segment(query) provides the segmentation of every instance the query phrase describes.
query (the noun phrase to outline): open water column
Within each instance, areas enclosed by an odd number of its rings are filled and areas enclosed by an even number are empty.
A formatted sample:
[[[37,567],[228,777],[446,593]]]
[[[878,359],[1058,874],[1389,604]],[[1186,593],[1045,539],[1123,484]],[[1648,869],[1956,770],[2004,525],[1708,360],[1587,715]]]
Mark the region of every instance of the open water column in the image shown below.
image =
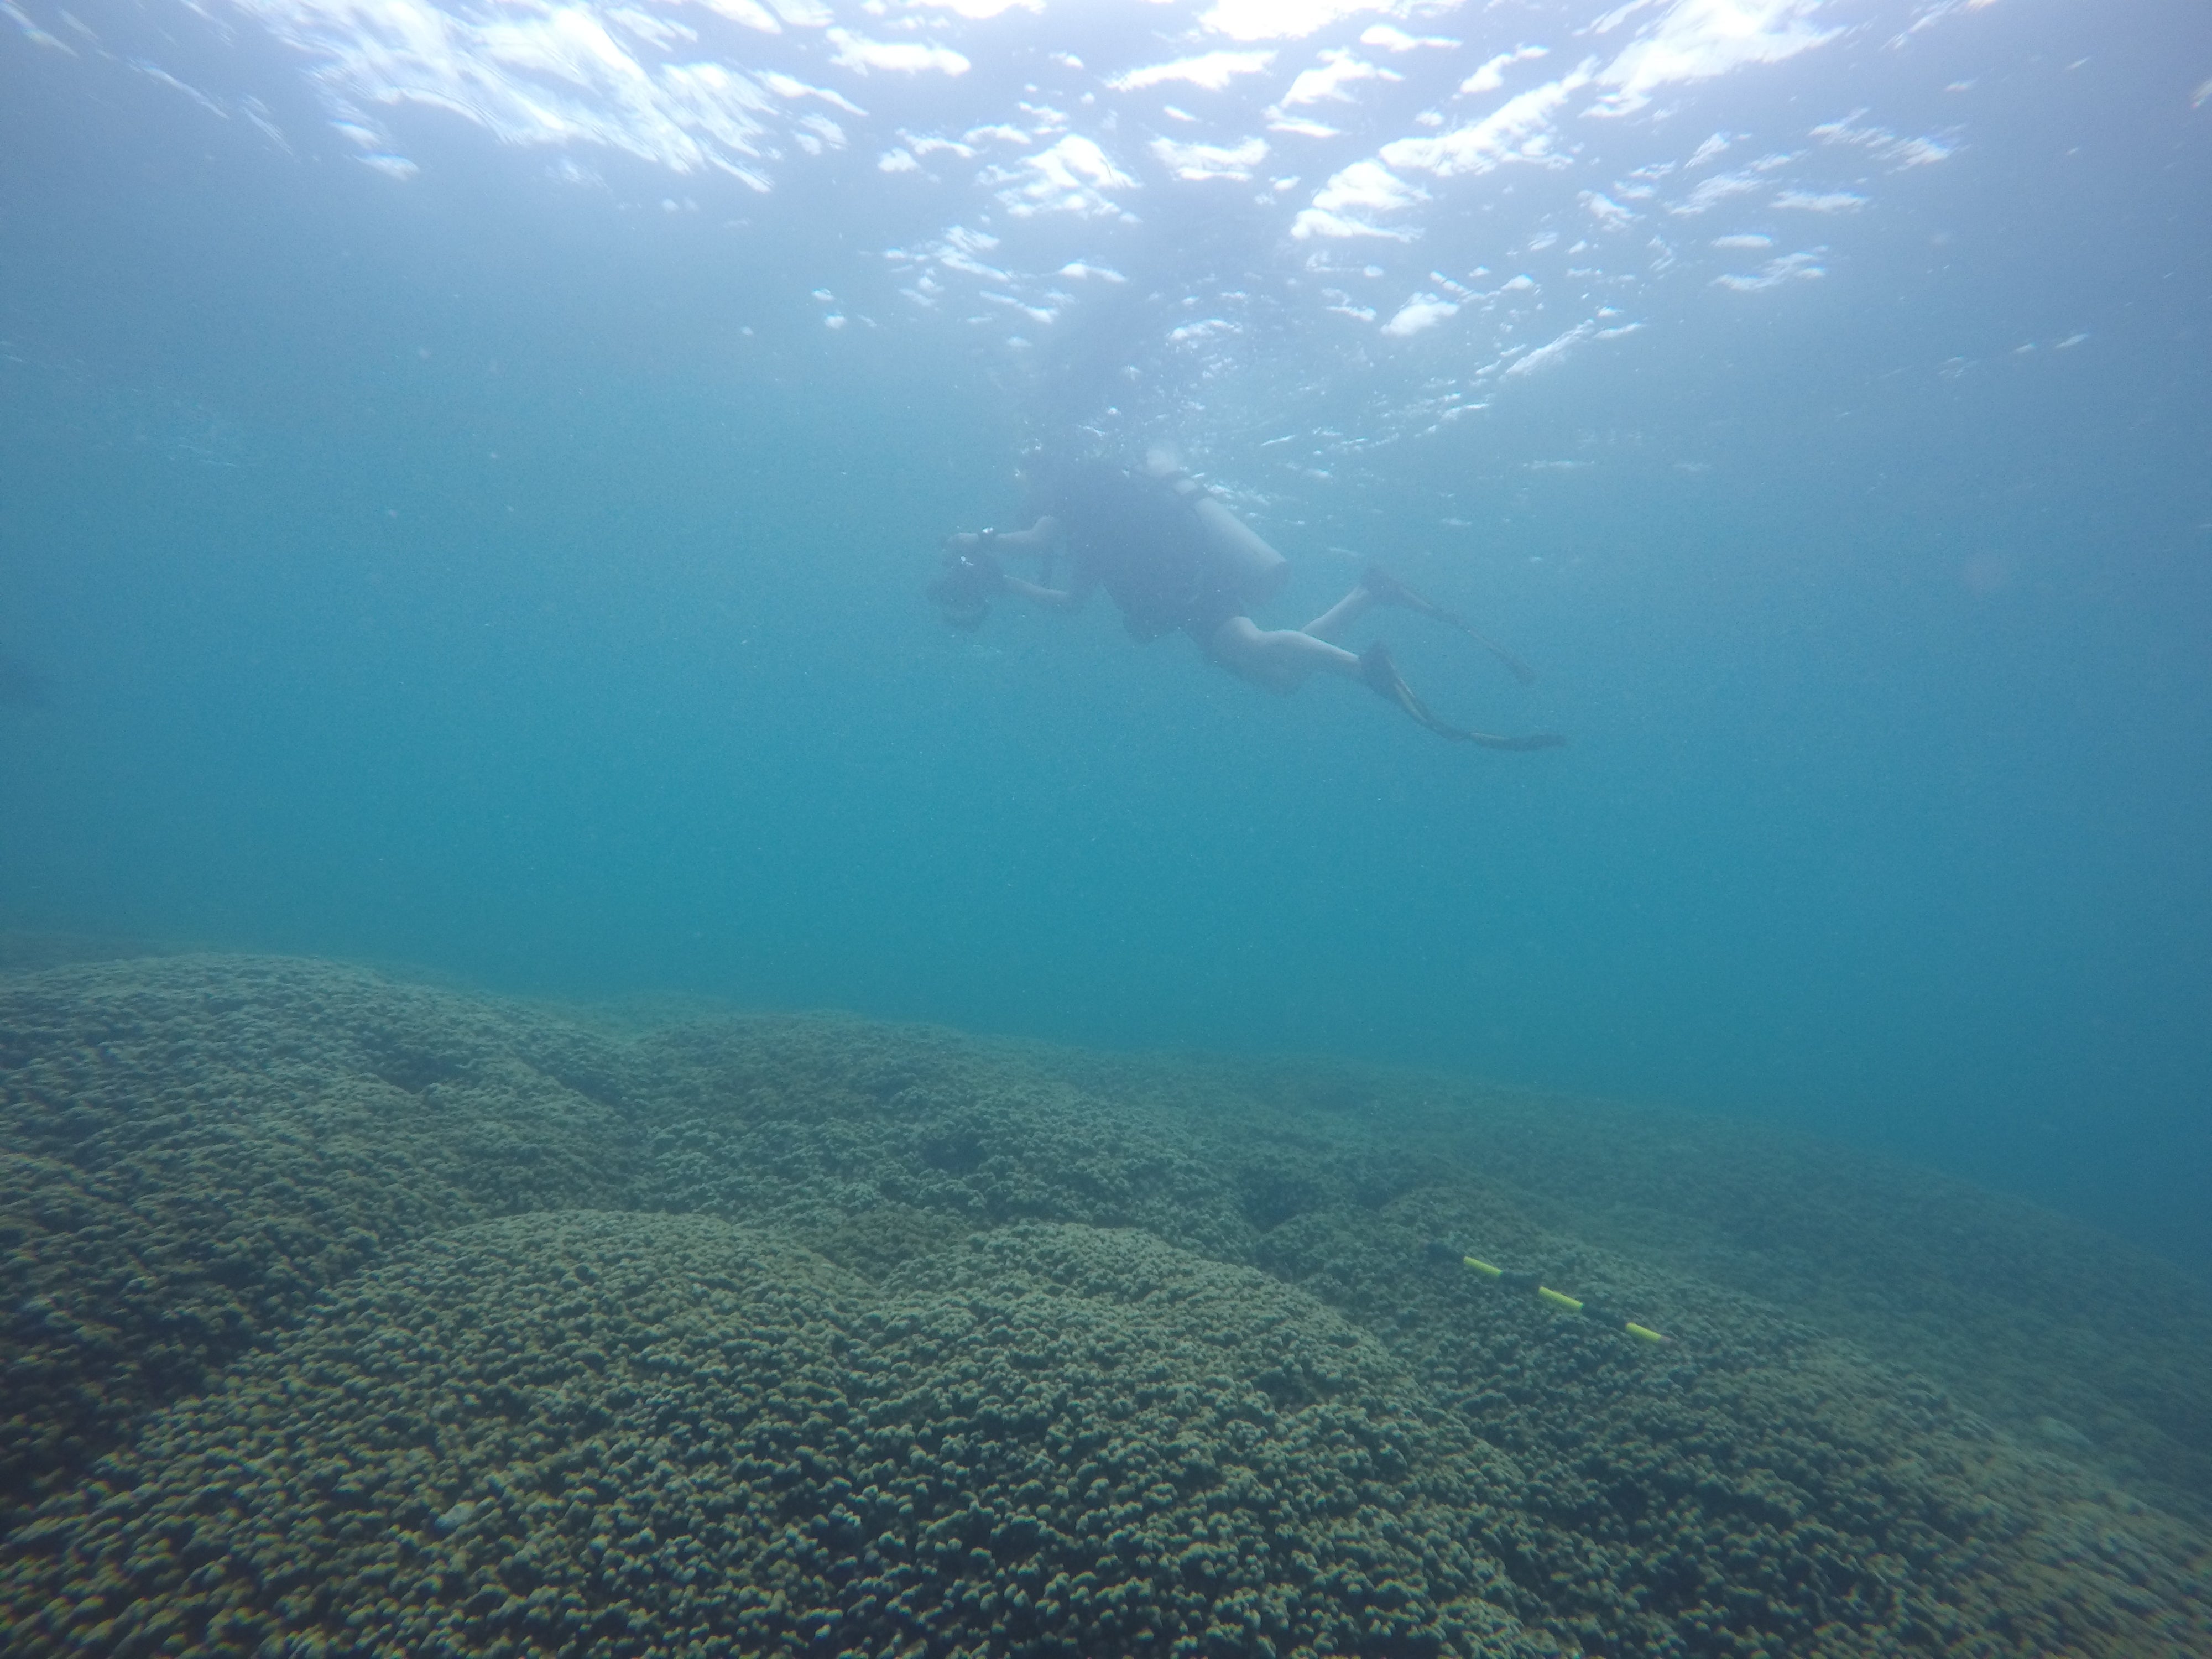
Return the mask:
[[[2212,14],[2191,0],[256,0],[0,1],[0,1622],[11,1655],[742,1656],[796,1659],[1413,1659],[2212,1653]]]

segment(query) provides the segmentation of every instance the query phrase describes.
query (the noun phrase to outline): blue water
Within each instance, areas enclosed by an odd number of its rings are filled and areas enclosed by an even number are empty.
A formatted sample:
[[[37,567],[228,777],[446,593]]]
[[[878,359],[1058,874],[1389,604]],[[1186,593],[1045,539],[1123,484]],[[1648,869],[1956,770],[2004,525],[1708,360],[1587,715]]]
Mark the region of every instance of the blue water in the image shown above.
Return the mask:
[[[432,104],[433,65],[368,54],[335,6],[63,9],[21,0],[0,21],[0,649],[18,676],[0,717],[0,922],[408,963],[506,990],[588,997],[674,988],[1103,1044],[1344,1053],[1807,1126],[2031,1195],[2203,1266],[2212,1255],[2212,16],[2200,4],[1726,5],[1769,49],[1646,87],[1625,51],[1713,20],[1699,0],[1596,24],[1603,8],[1312,5],[1269,36],[1235,7],[781,7],[775,33],[702,6],[590,12],[641,76],[539,68]],[[1018,448],[1079,420],[1129,453],[1166,439],[1297,566],[1276,626],[1322,610],[1372,556],[1471,616],[1541,671],[1528,689],[1432,623],[1388,611],[1368,623],[1441,712],[1498,729],[1567,732],[1565,750],[1504,756],[1448,746],[1348,681],[1276,698],[1231,679],[1179,638],[1138,647],[1100,603],[1073,620],[1005,605],[974,635],[943,629],[921,596],[945,532],[1018,518]],[[707,62],[798,77],[736,149],[682,124],[671,68]],[[1507,160],[1452,173],[1405,148],[1571,75],[1596,66]],[[1040,208],[1030,159],[1066,132],[1089,133],[1127,184]],[[567,128],[520,128],[515,86],[558,91]],[[1133,71],[1245,53],[1222,87]],[[1294,103],[1296,75],[1351,63],[1377,73]],[[962,54],[909,72],[851,43]],[[1379,155],[1416,197],[1358,198]],[[1000,235],[964,268],[949,226]],[[1500,89],[1454,89],[1503,54]]]

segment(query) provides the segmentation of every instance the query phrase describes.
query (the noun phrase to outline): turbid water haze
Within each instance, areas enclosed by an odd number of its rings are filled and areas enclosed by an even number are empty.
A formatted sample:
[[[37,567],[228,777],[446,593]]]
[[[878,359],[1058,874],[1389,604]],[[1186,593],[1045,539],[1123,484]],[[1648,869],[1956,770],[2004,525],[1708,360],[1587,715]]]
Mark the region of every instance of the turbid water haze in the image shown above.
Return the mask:
[[[1108,1045],[1337,1053],[1805,1125],[2035,1197],[2203,1266],[2212,1176],[2212,416],[2204,397],[2212,283],[2212,24],[2199,4],[1808,3],[826,6],[150,5],[108,15],[20,0],[0,22],[0,909],[7,923],[402,962],[501,989],[590,998],[668,988]],[[1525,690],[1456,635],[1402,612],[1370,618],[1424,697],[1455,720],[1571,735],[1564,751],[1502,756],[1448,746],[1349,681],[1277,699],[1233,681],[1177,637],[1138,647],[1100,603],[1073,620],[1004,605],[973,635],[943,629],[921,596],[946,532],[1017,521],[1020,447],[1087,429],[1127,457],[1164,440],[1295,565],[1273,625],[1319,611],[1376,558],[1538,667]]]

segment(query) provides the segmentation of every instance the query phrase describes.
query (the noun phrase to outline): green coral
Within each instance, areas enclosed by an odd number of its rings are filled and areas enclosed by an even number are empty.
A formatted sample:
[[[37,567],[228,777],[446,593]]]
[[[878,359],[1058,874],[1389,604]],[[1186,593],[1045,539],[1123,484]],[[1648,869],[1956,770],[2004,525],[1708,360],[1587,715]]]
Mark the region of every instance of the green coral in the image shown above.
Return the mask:
[[[647,1651],[661,1632],[710,1632],[762,1653],[927,1651],[1023,1654],[1543,1655],[1507,1607],[1522,1597],[1473,1537],[1498,1456],[1433,1412],[1382,1345],[1296,1290],[1133,1234],[1063,1225],[1013,1227],[929,1260],[879,1290],[771,1237],[707,1218],[566,1212],[495,1222],[440,1236],[365,1274],[211,1394],[168,1413],[113,1468],[118,1490],[103,1500],[56,1503],[17,1535],[21,1652],[250,1648],[276,1635],[340,1652]]]
[[[0,1597],[13,1653],[849,1654],[855,1659],[1232,1656],[2156,1654],[2212,1651],[2199,1419],[2212,1343],[2201,1297],[2153,1263],[2019,1206],[1768,1135],[1383,1071],[1103,1057],[841,1019],[721,1018],[636,1031],[301,962],[181,957],[64,968],[0,984],[0,1261],[9,1518]],[[1423,1260],[1446,1237],[1650,1318],[1678,1340],[1656,1350]]]

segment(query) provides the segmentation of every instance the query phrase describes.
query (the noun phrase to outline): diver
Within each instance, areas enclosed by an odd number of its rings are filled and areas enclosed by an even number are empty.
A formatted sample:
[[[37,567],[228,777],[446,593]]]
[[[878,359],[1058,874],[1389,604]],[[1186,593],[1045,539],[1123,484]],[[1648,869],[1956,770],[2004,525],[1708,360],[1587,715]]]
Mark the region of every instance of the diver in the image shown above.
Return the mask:
[[[1279,593],[1289,575],[1288,561],[1160,450],[1138,471],[1096,459],[1066,463],[1032,458],[1022,471],[1040,513],[1028,530],[957,532],[944,542],[944,566],[927,590],[949,624],[966,631],[981,627],[994,596],[1011,593],[1053,611],[1077,611],[1102,587],[1117,606],[1128,632],[1143,642],[1180,630],[1192,637],[1210,659],[1252,684],[1286,695],[1317,672],[1358,679],[1439,736],[1494,749],[1525,750],[1559,746],[1565,738],[1546,732],[1510,738],[1455,726],[1434,715],[1399,673],[1387,646],[1378,640],[1357,654],[1334,642],[1334,636],[1376,605],[1413,610],[1468,635],[1525,683],[1534,672],[1457,617],[1370,565],[1358,585],[1324,612],[1297,629],[1261,629],[1249,613]],[[1038,561],[1036,581],[1008,573],[1001,562],[1009,554]],[[1052,586],[1054,563],[1064,552],[1072,561],[1065,586]]]

